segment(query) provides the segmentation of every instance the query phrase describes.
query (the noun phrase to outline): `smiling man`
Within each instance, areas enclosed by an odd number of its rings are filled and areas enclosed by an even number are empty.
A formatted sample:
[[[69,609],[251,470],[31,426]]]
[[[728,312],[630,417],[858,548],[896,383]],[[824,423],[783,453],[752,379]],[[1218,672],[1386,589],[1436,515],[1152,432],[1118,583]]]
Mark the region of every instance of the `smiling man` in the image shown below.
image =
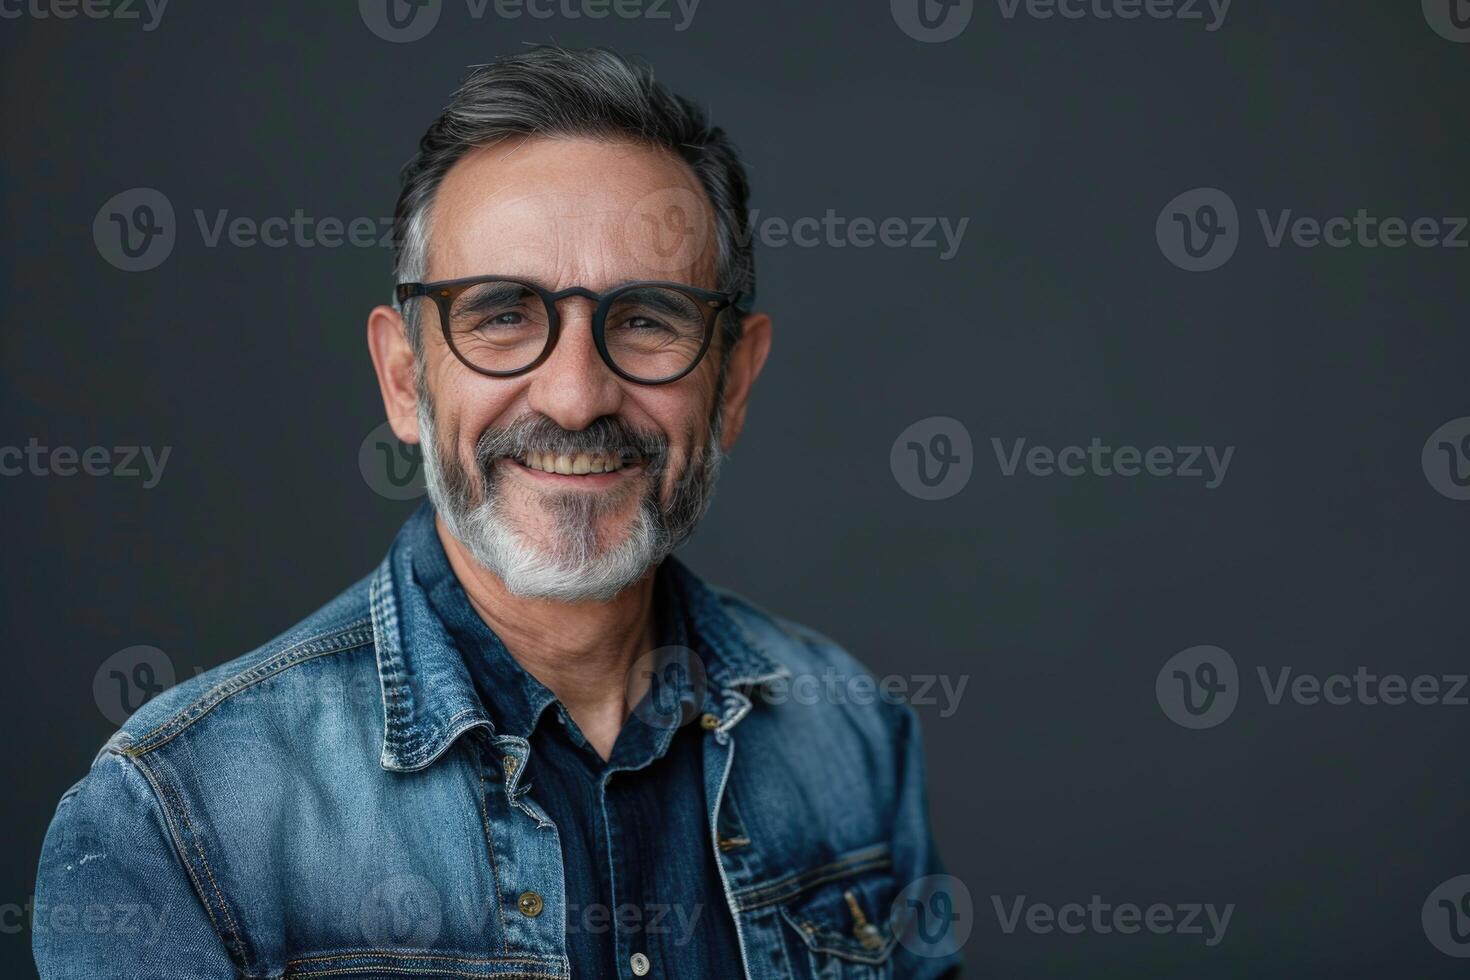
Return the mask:
[[[429,502],[408,521],[375,573],[272,643],[156,697],[124,726],[62,802],[47,837],[37,887],[34,948],[43,977],[403,976],[776,978],[938,976],[955,969],[954,942],[945,933],[957,900],[930,841],[918,729],[911,709],[872,696],[872,679],[832,641],[705,583],[671,555],[707,511],[722,458],[741,434],[752,389],[771,348],[771,318],[754,311],[746,178],[733,146],[697,109],[612,52],[538,48],[475,70],[423,138],[398,200],[395,303],[370,312],[367,336],[388,416],[400,440],[422,445]],[[81,929],[86,908],[140,909],[145,929]],[[815,679],[844,697],[794,697]]]

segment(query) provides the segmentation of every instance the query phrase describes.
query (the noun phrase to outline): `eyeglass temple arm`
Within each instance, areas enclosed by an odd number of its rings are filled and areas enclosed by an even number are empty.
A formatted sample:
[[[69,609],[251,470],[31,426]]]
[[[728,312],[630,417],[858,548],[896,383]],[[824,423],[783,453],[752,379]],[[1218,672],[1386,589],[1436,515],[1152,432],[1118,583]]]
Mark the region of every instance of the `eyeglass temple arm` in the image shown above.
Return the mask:
[[[427,295],[427,291],[423,283],[403,283],[394,287],[394,297],[399,304],[409,299],[419,296]]]

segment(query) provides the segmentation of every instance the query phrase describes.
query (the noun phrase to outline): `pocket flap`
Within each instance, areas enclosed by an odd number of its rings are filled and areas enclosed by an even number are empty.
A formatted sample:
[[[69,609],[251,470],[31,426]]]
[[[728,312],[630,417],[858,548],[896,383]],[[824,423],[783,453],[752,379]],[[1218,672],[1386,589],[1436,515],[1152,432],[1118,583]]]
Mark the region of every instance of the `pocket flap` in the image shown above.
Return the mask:
[[[896,935],[890,920],[890,908],[895,896],[895,885],[891,871],[872,870],[825,882],[803,892],[781,906],[781,914],[812,951],[834,955],[853,962],[880,964],[888,958],[896,941]]]

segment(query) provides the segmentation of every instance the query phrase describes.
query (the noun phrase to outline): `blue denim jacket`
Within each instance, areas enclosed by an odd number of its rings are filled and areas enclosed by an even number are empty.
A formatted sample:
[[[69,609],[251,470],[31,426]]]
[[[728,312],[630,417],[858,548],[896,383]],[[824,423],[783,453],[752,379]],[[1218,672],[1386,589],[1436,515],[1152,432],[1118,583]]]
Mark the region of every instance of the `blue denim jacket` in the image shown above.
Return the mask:
[[[494,730],[462,659],[414,581],[402,534],[376,572],[268,645],[173,688],[150,701],[102,748],[88,775],[63,796],[43,846],[33,916],[33,949],[43,979],[407,976],[567,978],[566,913],[557,831],[520,784],[527,742]],[[928,825],[921,744],[912,709],[877,699],[792,697],[801,678],[839,679],[865,672],[830,640],[714,588],[670,560],[689,602],[690,619],[710,650],[702,728],[709,837],[744,958],[728,974],[753,979],[940,977],[956,965],[950,944],[925,945],[891,912],[915,880],[941,873]]]

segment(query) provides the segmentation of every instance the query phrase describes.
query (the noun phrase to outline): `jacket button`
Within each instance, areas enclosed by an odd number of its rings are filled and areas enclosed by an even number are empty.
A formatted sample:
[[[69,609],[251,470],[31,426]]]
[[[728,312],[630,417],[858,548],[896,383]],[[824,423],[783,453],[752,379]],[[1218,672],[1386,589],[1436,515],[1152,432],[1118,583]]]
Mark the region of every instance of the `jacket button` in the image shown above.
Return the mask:
[[[520,912],[529,917],[536,917],[541,913],[544,904],[541,896],[537,893],[529,891],[521,894],[518,898],[517,903]]]
[[[637,976],[641,977],[647,975],[650,970],[650,962],[647,956],[642,953],[635,953],[630,958],[630,966],[633,973]]]
[[[720,724],[720,718],[714,714],[706,712],[701,715],[700,720],[700,724],[703,729],[709,731],[717,729]]]
[[[507,755],[503,757],[503,766],[507,776],[513,776],[517,770],[518,766],[518,760],[513,755]]]

